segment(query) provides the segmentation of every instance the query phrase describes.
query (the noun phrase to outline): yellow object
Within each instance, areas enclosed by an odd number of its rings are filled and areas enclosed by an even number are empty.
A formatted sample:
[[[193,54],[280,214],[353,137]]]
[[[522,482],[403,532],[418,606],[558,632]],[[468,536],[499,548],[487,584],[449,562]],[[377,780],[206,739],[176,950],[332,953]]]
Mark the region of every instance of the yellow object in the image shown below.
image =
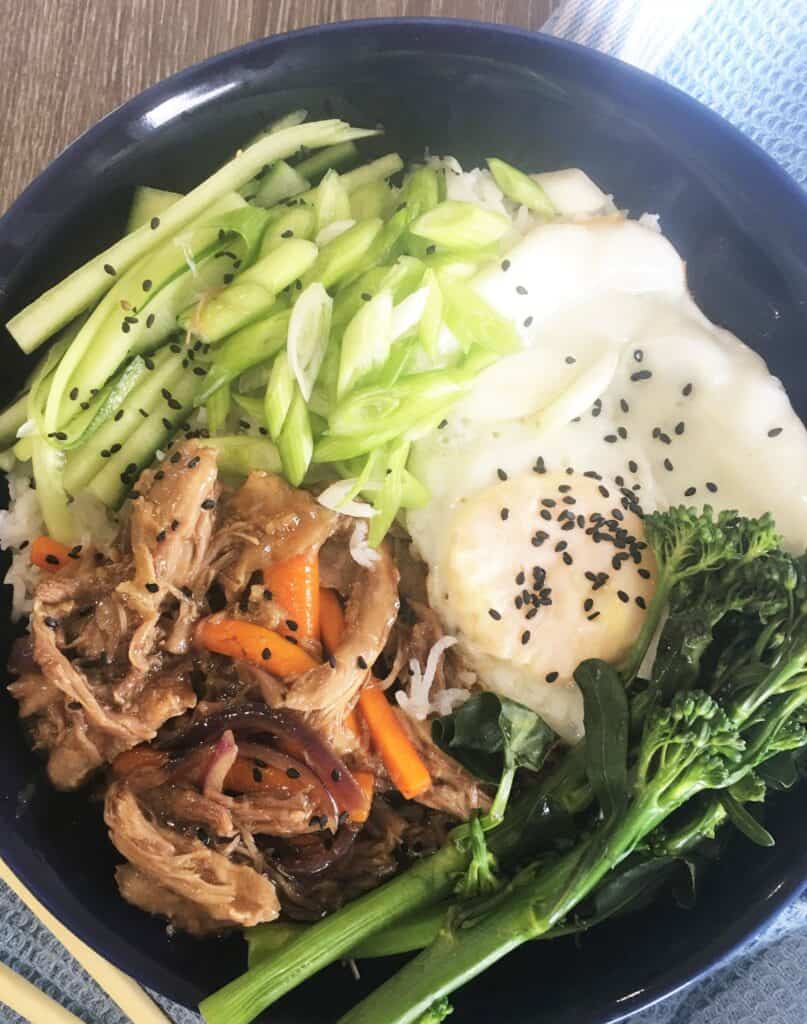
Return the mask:
[[[0,1004],[4,1004],[33,1024],[84,1024],[81,1020],[5,965],[0,962]]]
[[[0,859],[0,877],[120,1008],[131,1024],[171,1024],[168,1018],[138,984],[95,952],[60,923],[33,895],[13,873],[6,863]],[[0,990],[2,1001],[35,1024],[74,1024],[78,1019],[7,968],[0,965]]]

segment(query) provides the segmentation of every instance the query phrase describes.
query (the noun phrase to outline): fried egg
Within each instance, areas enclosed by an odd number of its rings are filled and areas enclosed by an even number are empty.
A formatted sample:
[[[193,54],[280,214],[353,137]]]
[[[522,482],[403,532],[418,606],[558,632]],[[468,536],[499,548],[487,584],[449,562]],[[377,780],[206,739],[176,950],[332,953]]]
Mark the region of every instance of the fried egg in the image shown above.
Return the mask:
[[[583,735],[582,698],[572,677],[575,666],[588,656],[617,663],[635,639],[654,588],[655,565],[644,541],[641,514],[679,504],[737,509],[748,516],[772,512],[789,548],[803,551],[807,537],[807,435],[782,386],[755,352],[705,318],[688,294],[684,264],[671,244],[651,225],[611,214],[586,220],[557,221],[533,227],[496,268],[481,273],[472,283],[490,304],[516,323],[525,347],[479,374],[471,393],[449,412],[446,423],[414,444],[411,468],[430,490],[430,502],[407,516],[414,547],[429,567],[429,598],[482,686],[531,706],[568,742]],[[443,350],[450,353],[452,338],[443,338]]]

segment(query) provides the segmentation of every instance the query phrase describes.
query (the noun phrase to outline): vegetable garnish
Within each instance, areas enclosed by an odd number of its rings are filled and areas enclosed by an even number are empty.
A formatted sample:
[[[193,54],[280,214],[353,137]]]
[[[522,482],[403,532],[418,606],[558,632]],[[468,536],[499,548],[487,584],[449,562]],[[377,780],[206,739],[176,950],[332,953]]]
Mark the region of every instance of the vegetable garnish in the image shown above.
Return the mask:
[[[43,535],[35,538],[31,544],[30,551],[31,563],[46,571],[54,572],[66,564],[71,550],[68,546],[57,541],[48,536]]]
[[[358,708],[368,727],[373,741],[396,788],[409,800],[420,795],[431,786],[432,781],[428,770],[414,746],[397,719],[394,711],[380,688],[374,685],[367,685],[362,690],[359,697]]]
[[[301,640],[318,639],[320,632],[320,598],[318,553],[314,551],[297,555],[280,562],[269,564],[264,570],[264,585],[272,595],[272,599],[284,609],[286,617],[278,628],[280,633]]]
[[[291,642],[272,630],[243,620],[209,618],[201,621],[197,629],[197,640],[206,649],[235,658],[248,661],[281,678],[286,678],[300,674],[314,667],[318,664],[303,648]]]

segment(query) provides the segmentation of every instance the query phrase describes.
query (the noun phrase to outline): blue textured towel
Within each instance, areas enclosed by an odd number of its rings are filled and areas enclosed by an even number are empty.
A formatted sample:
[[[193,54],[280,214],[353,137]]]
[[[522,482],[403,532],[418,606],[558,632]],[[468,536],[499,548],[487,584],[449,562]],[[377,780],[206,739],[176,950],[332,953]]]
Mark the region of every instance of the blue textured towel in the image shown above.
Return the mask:
[[[545,30],[612,53],[656,73],[721,113],[768,151],[800,184],[807,186],[807,0],[567,0],[550,19]],[[807,897],[802,897],[729,963],[702,982],[633,1017],[632,1024],[802,1024],[807,1020]],[[126,1024],[121,1013],[16,898],[0,882],[0,959],[90,1024]],[[200,1017],[164,1000],[159,1000],[177,1024],[200,1024]],[[21,1019],[0,1005],[0,1024],[20,1024]]]

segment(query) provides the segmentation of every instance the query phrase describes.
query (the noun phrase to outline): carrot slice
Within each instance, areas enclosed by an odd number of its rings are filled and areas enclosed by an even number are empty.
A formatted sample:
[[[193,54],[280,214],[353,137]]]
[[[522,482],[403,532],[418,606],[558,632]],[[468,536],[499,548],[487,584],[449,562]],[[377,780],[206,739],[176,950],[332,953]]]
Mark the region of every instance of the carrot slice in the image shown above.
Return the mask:
[[[384,693],[379,687],[371,685],[363,689],[359,697],[358,706],[393,783],[406,799],[413,799],[426,791],[432,784],[430,773],[413,744],[398,721]]]
[[[145,744],[141,744],[118,755],[112,763],[111,767],[115,775],[122,777],[145,768],[161,768],[168,762],[168,755]]]
[[[345,621],[344,613],[336,591],[331,589],[320,588],[320,637],[323,644],[328,653],[333,655],[340,644],[344,633]]]
[[[228,656],[252,662],[281,678],[295,676],[315,667],[318,663],[301,647],[271,630],[247,621],[234,619],[208,619],[201,620],[197,628],[197,640],[206,649]]]
[[[54,572],[67,563],[69,548],[65,545],[47,536],[42,535],[34,539],[31,545],[30,559],[33,564],[49,572]]]
[[[289,785],[289,777],[282,770],[272,765],[258,767],[253,759],[239,756],[232,766],[225,779],[224,788],[239,793],[250,793],[273,787],[278,788]]]
[[[308,640],[317,639],[320,629],[320,598],[318,552],[310,551],[270,565],[264,569],[264,584],[271,592],[274,599],[286,610],[287,622],[278,628],[281,633]]]
[[[366,809],[360,812],[355,812],[352,816],[352,821],[360,824],[365,822],[369,816],[370,811],[373,799],[375,780],[373,773],[365,771],[352,771],[353,777],[361,789],[366,801]]]

